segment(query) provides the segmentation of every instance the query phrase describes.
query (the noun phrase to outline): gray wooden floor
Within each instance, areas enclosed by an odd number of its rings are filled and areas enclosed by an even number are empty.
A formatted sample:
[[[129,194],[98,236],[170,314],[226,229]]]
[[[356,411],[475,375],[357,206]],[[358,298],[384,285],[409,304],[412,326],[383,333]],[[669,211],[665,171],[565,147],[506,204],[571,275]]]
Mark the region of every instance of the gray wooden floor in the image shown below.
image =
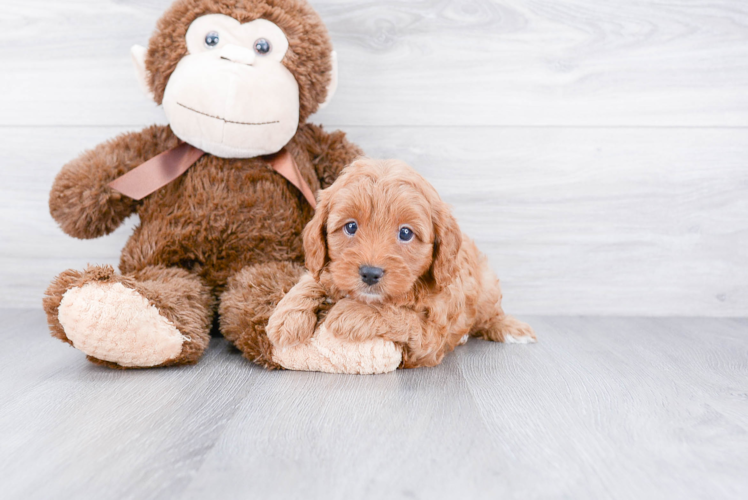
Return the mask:
[[[503,345],[472,340],[437,368],[366,377],[265,371],[246,362],[221,339],[216,339],[198,367],[120,373],[89,365],[78,352],[48,337],[42,312],[31,310],[4,310],[0,312],[3,349],[0,353],[0,473],[3,499],[56,498],[343,498],[748,498],[748,320],[710,319],[527,318],[537,329],[541,343],[533,346]]]

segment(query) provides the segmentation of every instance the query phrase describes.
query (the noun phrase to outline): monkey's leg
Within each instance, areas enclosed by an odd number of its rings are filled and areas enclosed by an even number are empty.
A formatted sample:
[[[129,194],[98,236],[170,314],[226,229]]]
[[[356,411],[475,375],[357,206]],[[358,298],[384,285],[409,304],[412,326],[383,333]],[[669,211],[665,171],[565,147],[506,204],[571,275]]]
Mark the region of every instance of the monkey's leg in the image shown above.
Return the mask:
[[[278,303],[294,286],[306,271],[302,266],[289,262],[270,262],[246,267],[229,279],[226,290],[221,297],[219,309],[220,327],[221,333],[240,350],[247,359],[268,369],[278,369],[283,367],[273,360],[273,346],[266,334],[266,327],[269,319]]]
[[[221,331],[248,359],[267,368],[358,374],[384,373],[394,371],[401,364],[402,350],[393,343],[380,338],[359,342],[344,341],[334,336],[323,327],[318,325],[313,338],[304,343],[278,351],[266,335],[266,326],[278,303],[298,282],[306,271],[299,265],[287,262],[275,262],[246,267],[230,280],[226,291],[221,298],[220,313]]]
[[[87,354],[90,361],[113,368],[144,368],[197,363],[209,343],[212,317],[212,300],[209,288],[201,282],[200,278],[182,269],[156,266],[125,275],[118,275],[111,266],[91,266],[83,272],[70,270],[59,275],[47,289],[44,305],[52,335],[72,345]]]

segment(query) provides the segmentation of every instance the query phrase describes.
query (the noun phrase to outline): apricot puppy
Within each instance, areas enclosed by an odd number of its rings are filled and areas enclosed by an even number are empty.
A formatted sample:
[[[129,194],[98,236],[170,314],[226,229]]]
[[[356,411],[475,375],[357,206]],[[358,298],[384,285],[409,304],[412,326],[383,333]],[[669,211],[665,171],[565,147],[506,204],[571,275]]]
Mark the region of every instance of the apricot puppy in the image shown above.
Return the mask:
[[[459,344],[466,342],[469,335],[495,341],[521,343],[536,342],[536,337],[530,326],[505,314],[501,306],[502,295],[498,280],[474,242],[462,233],[449,208],[425,179],[404,162],[361,159],[346,168],[334,184],[321,192],[317,213],[303,232],[308,273],[280,302],[268,323],[267,334],[273,344],[282,349],[306,342],[313,336],[319,323],[336,337],[351,341],[366,341],[378,337],[403,346],[402,368],[436,365]]]

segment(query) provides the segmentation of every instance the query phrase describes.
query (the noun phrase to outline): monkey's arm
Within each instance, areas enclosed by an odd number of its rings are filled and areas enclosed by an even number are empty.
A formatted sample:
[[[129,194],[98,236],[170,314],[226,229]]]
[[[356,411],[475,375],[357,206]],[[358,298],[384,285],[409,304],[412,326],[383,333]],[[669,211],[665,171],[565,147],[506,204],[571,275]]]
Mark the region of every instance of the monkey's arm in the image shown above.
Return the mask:
[[[348,141],[345,134],[341,130],[330,133],[325,132],[321,126],[306,123],[300,130],[303,140],[316,171],[322,189],[329,187],[337,178],[341,171],[358,157],[363,156],[363,151],[356,145]]]
[[[268,321],[266,332],[269,339],[276,347],[285,348],[300,344],[312,337],[317,323],[317,313],[326,298],[326,293],[324,289],[308,272],[300,280],[278,304]]]
[[[90,239],[109,234],[118,228],[126,218],[135,211],[139,203],[111,189],[108,184],[122,175],[162,152],[177,146],[179,142],[168,126],[152,126],[141,131],[121,135],[94,148],[64,166],[55,179],[50,195],[49,203],[51,215],[68,235],[81,239]]]

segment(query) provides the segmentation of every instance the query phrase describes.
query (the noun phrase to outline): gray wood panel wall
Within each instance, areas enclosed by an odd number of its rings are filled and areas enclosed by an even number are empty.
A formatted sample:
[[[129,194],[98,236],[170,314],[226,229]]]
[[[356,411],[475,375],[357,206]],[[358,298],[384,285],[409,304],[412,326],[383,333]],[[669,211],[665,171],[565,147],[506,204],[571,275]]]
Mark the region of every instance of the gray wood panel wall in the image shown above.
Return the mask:
[[[335,101],[312,120],[344,130],[373,157],[403,157],[428,177],[452,205],[464,228],[490,257],[504,284],[507,309],[519,314],[559,314],[747,316],[748,312],[748,4],[742,0],[630,2],[606,0],[378,0],[316,0],[312,2],[327,23],[341,61],[341,85]],[[165,120],[161,111],[139,92],[129,60],[129,46],[146,41],[169,0],[27,0],[23,2],[0,0],[0,299],[6,306],[39,307],[42,291],[57,272],[89,263],[115,263],[134,221],[108,238],[83,242],[65,236],[47,214],[47,194],[55,174],[67,160],[115,134]]]

